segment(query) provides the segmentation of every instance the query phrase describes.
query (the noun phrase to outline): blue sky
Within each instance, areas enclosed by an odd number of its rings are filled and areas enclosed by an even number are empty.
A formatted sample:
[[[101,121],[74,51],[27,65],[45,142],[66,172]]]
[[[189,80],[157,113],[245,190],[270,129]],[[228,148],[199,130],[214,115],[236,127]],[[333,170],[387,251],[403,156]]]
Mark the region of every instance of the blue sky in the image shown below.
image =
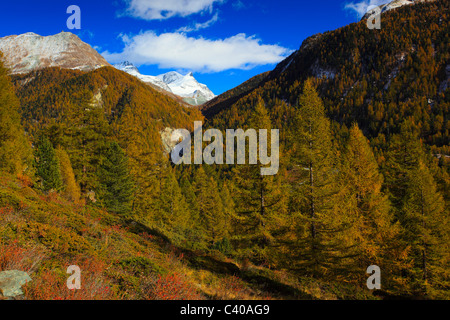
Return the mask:
[[[40,0],[17,0],[3,3],[0,13],[0,37],[28,32],[34,32],[44,36],[66,31],[73,32],[105,56],[109,62],[128,60],[137,65],[143,74],[155,75],[174,70],[184,73],[192,71],[199,82],[206,83],[215,94],[219,94],[240,84],[255,75],[274,68],[276,64],[294,50],[298,49],[304,39],[314,34],[336,29],[347,24],[358,21],[369,5],[389,2],[384,0],[204,0]],[[81,10],[81,30],[68,30],[66,23],[69,16],[66,12],[69,5],[78,5]]]

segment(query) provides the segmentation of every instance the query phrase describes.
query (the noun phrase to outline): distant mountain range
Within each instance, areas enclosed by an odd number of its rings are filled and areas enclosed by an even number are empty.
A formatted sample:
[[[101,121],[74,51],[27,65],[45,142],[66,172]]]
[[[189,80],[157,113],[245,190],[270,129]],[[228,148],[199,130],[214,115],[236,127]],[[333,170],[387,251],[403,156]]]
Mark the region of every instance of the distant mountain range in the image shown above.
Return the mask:
[[[139,72],[138,68],[128,61],[113,65],[114,67],[136,77],[144,82],[152,84],[166,91],[170,92],[183,98],[184,101],[192,105],[200,105],[216,97],[214,94],[206,85],[200,83],[196,80],[191,72],[183,76],[183,75],[177,72],[173,71],[156,76],[144,75]]]
[[[64,69],[72,69],[84,71],[90,71],[105,66],[111,66],[97,51],[88,44],[84,42],[77,36],[69,32],[62,32],[58,34],[49,36],[41,36],[32,32],[23,34],[7,36],[0,39],[0,51],[4,56],[5,66],[9,68],[12,74],[27,74],[33,71],[51,67],[60,67]],[[200,83],[194,78],[192,73],[183,76],[179,73],[174,71],[157,76],[144,75],[139,72],[138,68],[128,62],[124,62],[114,65],[115,68],[128,73],[157,89],[161,89],[169,93],[174,94],[182,98],[184,102],[193,105],[200,105],[209,101],[215,97],[214,93],[205,85]]]

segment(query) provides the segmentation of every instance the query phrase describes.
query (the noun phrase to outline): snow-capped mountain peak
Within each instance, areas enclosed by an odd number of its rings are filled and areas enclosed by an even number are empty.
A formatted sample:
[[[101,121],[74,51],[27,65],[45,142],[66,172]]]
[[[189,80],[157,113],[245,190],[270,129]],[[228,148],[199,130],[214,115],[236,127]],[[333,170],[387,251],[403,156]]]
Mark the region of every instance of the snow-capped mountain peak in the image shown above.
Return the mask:
[[[114,67],[120,70],[128,72],[135,72],[139,73],[139,72],[138,68],[133,65],[133,64],[128,61],[125,61],[118,64],[115,64]]]
[[[213,92],[205,85],[198,82],[194,77],[192,72],[190,72],[184,76],[177,72],[172,71],[168,73],[157,76],[168,84],[172,91],[174,93],[184,98],[187,102],[191,104],[198,105],[202,104],[214,98],[215,96]]]
[[[135,66],[131,63],[127,61],[126,61],[116,64],[113,65],[115,68],[125,72],[135,77],[148,84],[151,84],[160,88],[168,92],[172,92],[172,91],[168,85],[158,77],[146,75],[141,74],[137,67]]]
[[[180,73],[173,71],[167,73],[156,76],[167,84],[170,84],[183,78],[183,74],[182,76]]]
[[[194,77],[192,71],[185,75],[183,75],[175,71],[171,71],[157,76],[142,75],[136,67],[131,62],[126,61],[113,65],[118,69],[126,72],[140,79],[145,82],[155,85],[169,92],[171,92],[183,98],[188,103],[194,105],[200,105],[214,98],[215,96],[213,92],[205,85],[198,82]]]

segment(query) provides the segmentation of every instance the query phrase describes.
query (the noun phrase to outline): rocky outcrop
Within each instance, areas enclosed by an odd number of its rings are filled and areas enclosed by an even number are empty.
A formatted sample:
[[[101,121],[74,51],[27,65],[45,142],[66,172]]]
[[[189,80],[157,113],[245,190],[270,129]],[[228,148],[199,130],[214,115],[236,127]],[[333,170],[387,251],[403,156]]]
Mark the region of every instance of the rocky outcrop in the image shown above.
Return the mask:
[[[75,69],[85,71],[89,71],[104,66],[111,65],[95,50],[91,46],[84,42],[77,36],[69,32],[62,32],[58,34],[50,36],[41,36],[34,33],[27,33],[20,35],[13,35],[0,38],[0,51],[3,52],[3,58],[6,67],[10,69],[12,74],[27,73],[32,71],[50,67],[59,67],[67,69]]]
[[[13,298],[18,296],[23,295],[23,291],[21,289],[23,285],[32,281],[30,277],[26,272],[15,270],[6,271],[0,272],[0,298],[4,299]]]
[[[183,138],[183,136],[180,130],[168,127],[166,128],[160,132],[162,144],[164,149],[165,154],[166,153],[170,153],[173,149]]]

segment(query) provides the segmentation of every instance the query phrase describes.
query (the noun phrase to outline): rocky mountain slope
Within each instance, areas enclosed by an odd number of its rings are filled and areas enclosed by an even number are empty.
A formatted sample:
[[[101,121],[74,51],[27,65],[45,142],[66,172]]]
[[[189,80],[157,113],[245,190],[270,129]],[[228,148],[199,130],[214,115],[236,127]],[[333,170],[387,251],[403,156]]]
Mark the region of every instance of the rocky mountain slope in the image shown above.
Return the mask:
[[[50,36],[43,36],[33,33],[28,33],[0,38],[0,50],[4,56],[5,66],[10,69],[12,74],[27,73],[37,70],[49,67],[59,67],[67,69],[76,69],[86,71],[92,70],[102,66],[109,66],[110,64],[95,50],[89,45],[84,42],[77,36],[69,32],[62,32],[58,34]]]
[[[377,7],[380,8],[382,13],[388,11],[404,6],[409,5],[416,3],[428,1],[435,1],[433,0],[394,0],[390,2],[379,6]],[[362,20],[369,18],[374,9],[375,8],[370,8],[367,13],[363,16]]]

